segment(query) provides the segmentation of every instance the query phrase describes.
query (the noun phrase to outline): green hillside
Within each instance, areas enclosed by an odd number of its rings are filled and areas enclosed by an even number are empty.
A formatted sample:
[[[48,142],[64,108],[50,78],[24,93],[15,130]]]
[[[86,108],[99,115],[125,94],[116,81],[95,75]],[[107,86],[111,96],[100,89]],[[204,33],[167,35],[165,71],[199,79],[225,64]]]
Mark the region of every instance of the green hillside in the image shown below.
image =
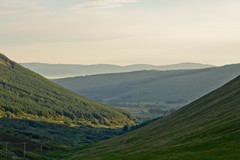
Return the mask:
[[[91,126],[97,128],[113,128],[120,127],[133,122],[129,114],[119,110],[101,104],[75,94],[34,73],[10,60],[0,53],[0,99],[1,97],[0,106],[0,118],[12,118],[34,120],[62,124],[66,124],[70,126]]]
[[[86,148],[81,148],[75,151],[76,153],[68,159],[81,160],[91,160],[145,160],[180,160],[178,159],[187,160],[235,160],[240,159],[240,76],[229,83],[183,108],[171,115],[157,121],[145,127],[131,132],[131,133],[96,144]]]
[[[110,107],[80,96],[63,88],[56,84],[25,68],[10,60],[2,54],[0,54],[0,139],[0,159],[4,158],[7,153],[9,159],[23,157],[23,144],[27,142],[27,151],[28,153],[26,159],[33,160],[54,160],[64,156],[71,146],[82,146],[123,133],[121,127],[128,125],[134,124],[135,119],[129,114],[121,110]],[[41,154],[40,150],[40,146],[42,146],[44,154]],[[6,143],[8,143],[8,153],[6,150]]]

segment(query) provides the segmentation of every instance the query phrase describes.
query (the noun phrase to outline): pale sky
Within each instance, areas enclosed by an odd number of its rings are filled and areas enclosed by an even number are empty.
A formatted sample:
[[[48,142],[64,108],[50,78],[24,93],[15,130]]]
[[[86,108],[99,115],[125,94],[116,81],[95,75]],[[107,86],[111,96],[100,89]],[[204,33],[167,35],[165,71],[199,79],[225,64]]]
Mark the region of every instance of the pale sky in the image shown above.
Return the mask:
[[[116,64],[120,65],[137,64],[150,64],[161,65],[186,62],[196,62],[217,65],[221,65],[235,63],[240,63],[240,0],[0,0],[0,52],[5,54],[12,59],[18,62],[36,62],[73,64]]]

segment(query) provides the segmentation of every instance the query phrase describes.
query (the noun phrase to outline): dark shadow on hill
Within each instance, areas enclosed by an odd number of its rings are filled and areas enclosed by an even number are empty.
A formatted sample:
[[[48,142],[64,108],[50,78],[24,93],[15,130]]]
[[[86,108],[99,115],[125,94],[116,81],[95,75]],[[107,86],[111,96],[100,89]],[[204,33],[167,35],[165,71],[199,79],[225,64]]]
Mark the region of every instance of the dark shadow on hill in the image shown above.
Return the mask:
[[[24,144],[26,145],[27,159],[39,159],[43,160],[44,159],[48,160],[48,157],[55,159],[61,158],[68,154],[70,149],[74,146],[84,146],[101,140],[110,138],[118,135],[123,133],[123,129],[101,129],[86,127],[70,127],[66,125],[35,121],[23,119],[16,119],[2,118],[0,121],[0,158],[6,158],[6,146],[8,149],[7,153],[9,158],[17,157],[24,158]],[[56,151],[60,153],[55,154]]]
[[[110,138],[111,137],[118,135],[122,132],[122,129],[101,129],[86,127],[70,127],[66,125],[49,123],[45,122],[34,121],[22,119],[16,119],[2,118],[4,119],[0,119],[0,135],[5,134],[24,139],[32,140],[46,143],[47,142],[56,144],[61,145],[73,146],[76,145],[84,145],[96,142],[97,141]],[[1,136],[0,140],[4,141]]]

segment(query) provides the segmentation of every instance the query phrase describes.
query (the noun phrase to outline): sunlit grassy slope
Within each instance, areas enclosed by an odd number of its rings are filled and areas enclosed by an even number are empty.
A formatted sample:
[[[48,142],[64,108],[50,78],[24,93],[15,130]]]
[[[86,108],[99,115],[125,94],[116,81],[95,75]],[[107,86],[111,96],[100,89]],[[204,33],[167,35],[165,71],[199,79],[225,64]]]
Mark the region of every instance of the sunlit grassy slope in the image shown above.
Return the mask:
[[[240,159],[240,80],[240,76],[229,83],[209,94],[203,97],[189,105],[183,108],[171,115],[153,123],[145,127],[122,136],[118,137],[84,148],[76,149],[74,154],[68,159],[81,160],[93,159],[102,160],[180,160],[235,160]]]
[[[10,60],[2,54],[0,54],[0,118],[28,119],[29,120],[40,121],[52,123],[63,124],[70,126],[89,126],[97,128],[115,128],[124,126],[124,125],[133,123],[133,120],[129,114],[111,107],[103,105],[73,93],[42,77]]]

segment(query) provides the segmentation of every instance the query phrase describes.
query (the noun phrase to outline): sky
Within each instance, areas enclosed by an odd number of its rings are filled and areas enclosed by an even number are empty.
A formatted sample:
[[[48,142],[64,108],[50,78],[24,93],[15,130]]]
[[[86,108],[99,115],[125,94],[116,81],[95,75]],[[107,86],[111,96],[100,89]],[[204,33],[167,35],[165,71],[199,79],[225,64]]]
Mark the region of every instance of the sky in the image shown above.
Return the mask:
[[[17,62],[36,62],[66,64],[115,64],[119,65],[140,64],[148,64],[161,65],[188,62],[195,62],[207,64],[220,65],[236,63],[240,62],[240,0],[0,0],[0,52]]]

